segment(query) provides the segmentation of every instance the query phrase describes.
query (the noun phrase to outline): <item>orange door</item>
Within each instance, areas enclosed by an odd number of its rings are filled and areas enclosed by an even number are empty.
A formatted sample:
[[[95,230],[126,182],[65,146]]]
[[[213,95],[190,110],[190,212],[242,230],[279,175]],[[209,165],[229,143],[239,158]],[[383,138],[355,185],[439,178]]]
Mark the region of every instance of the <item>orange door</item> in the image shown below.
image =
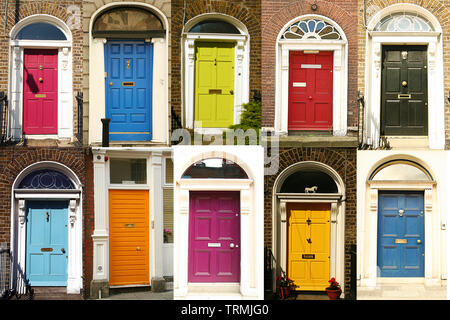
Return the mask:
[[[109,282],[111,286],[126,285],[149,284],[149,194],[147,190],[109,190],[109,233],[110,237],[109,242]]]

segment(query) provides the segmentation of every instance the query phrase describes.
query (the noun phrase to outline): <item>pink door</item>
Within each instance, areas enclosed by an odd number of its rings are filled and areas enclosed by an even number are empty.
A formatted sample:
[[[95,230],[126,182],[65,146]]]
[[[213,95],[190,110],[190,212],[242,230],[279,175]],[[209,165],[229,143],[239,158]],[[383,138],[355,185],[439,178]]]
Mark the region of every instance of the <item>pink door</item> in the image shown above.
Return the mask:
[[[190,192],[190,199],[189,235],[188,272],[188,282],[240,282],[240,192],[201,192]]]
[[[24,49],[24,101],[23,134],[57,134],[57,128],[58,72],[58,51],[55,49]]]

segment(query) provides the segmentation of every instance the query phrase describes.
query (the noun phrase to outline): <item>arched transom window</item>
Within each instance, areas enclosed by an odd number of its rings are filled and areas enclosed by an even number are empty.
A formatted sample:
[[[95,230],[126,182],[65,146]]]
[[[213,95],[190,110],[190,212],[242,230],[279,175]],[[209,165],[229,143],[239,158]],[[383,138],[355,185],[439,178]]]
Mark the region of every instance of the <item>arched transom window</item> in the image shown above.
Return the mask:
[[[376,169],[373,172],[369,178],[369,180],[376,181],[433,181],[433,177],[431,175],[424,167],[417,163],[409,160],[392,160],[381,165]]]
[[[432,24],[426,19],[422,17],[415,14],[402,12],[398,12],[387,16],[380,20],[380,22],[375,26],[374,31],[400,32],[429,32],[434,31]]]
[[[193,26],[193,27],[189,29],[188,33],[213,33],[234,34],[240,34],[240,31],[233,25],[225,21],[217,19],[207,19],[202,21],[201,21]]]
[[[66,35],[57,27],[49,23],[45,22],[38,22],[27,25],[20,30],[15,37],[14,40],[67,40]]]
[[[225,159],[221,158],[208,158],[196,162],[187,169],[182,175],[182,179],[248,179],[248,176],[244,170],[237,164],[230,160]]]
[[[317,170],[303,170],[292,173],[283,183],[280,189],[280,193],[339,193],[338,188],[335,181],[327,173]]]
[[[60,190],[75,189],[73,182],[64,174],[58,171],[50,169],[41,169],[32,172],[25,177],[19,184],[18,189],[45,189]]]
[[[291,40],[309,40],[313,39],[318,40],[342,40],[341,35],[337,29],[329,23],[321,19],[309,19],[305,20],[302,20],[294,23],[285,30],[280,39]]]

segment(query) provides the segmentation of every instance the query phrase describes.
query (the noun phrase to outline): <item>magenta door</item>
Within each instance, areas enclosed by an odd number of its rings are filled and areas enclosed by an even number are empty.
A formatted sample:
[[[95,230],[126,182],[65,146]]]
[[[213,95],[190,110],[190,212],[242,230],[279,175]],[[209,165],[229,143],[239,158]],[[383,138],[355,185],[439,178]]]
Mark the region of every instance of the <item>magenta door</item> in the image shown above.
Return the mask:
[[[189,240],[188,269],[188,282],[240,282],[240,192],[205,192],[190,192]]]
[[[57,130],[58,70],[58,51],[55,49],[24,49],[24,99],[23,134],[57,134]]]

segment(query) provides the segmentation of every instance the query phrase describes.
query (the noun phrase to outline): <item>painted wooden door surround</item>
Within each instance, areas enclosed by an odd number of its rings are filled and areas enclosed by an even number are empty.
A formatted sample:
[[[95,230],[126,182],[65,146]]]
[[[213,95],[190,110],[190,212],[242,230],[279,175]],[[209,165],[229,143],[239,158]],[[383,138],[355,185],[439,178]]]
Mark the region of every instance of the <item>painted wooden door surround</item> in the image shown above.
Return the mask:
[[[140,41],[108,41],[105,46],[106,75],[105,79],[106,95],[106,117],[111,119],[110,126],[110,140],[115,141],[148,141],[152,139],[152,88],[153,66],[153,44],[148,42]]]
[[[207,42],[196,42],[195,79],[195,121],[202,121],[202,127],[207,128],[227,128],[234,123],[234,79],[235,75],[234,68],[235,61],[234,57],[235,43]]]
[[[26,277],[32,286],[67,286],[68,231],[68,201],[27,201],[27,220],[26,243],[26,265],[25,269]]]
[[[331,208],[329,203],[292,203],[287,205],[288,213],[288,258],[287,273],[289,278],[292,279],[297,286],[296,290],[316,291],[324,291],[328,285],[328,281],[330,277],[330,210]]]
[[[131,285],[147,285],[150,283],[149,270],[149,195],[148,190],[109,190],[109,280],[110,286]]]
[[[44,134],[58,134],[58,49],[24,49],[24,101],[23,124],[23,133],[31,135]]]
[[[378,228],[378,252],[377,259],[381,277],[424,277],[424,271],[424,196],[423,192],[399,192],[392,191],[388,192],[380,192],[379,197]]]
[[[289,97],[288,120],[288,130],[292,131],[299,130],[332,130],[333,120],[333,51],[323,51],[311,53],[307,51],[290,51],[289,56]]]
[[[197,192],[190,192],[189,231],[188,276],[188,282],[206,282],[210,283],[219,282],[240,282],[240,193],[232,191],[222,192]]]
[[[428,134],[427,65],[427,46],[383,46],[382,92],[381,127],[381,135],[412,135],[423,136]]]

